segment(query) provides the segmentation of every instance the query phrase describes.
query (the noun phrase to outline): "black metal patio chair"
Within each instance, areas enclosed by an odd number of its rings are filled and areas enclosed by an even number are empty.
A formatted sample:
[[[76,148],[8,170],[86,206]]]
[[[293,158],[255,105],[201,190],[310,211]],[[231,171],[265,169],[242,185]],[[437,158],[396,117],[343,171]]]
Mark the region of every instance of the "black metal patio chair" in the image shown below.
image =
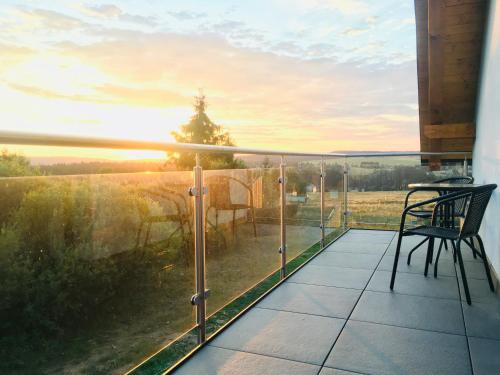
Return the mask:
[[[473,184],[475,178],[468,176],[457,176],[451,177],[433,181],[432,183],[464,184]],[[449,213],[454,219],[456,218],[463,217],[465,209],[466,199],[460,199],[453,203],[453,207]],[[432,209],[425,208],[416,210],[411,210],[407,213],[411,216],[422,219],[431,219],[433,211]],[[426,237],[409,252],[407,263],[409,265],[411,261],[411,257],[414,251],[415,251],[422,245],[430,239]],[[415,193],[419,192],[421,190],[412,190],[406,195],[404,207],[408,206],[410,196]],[[448,250],[447,242],[444,242],[445,249]],[[440,196],[443,195],[442,191],[436,191]],[[475,259],[476,257],[476,252],[472,252]],[[443,214],[443,209],[438,213]],[[442,221],[441,219],[441,224],[447,224]]]
[[[494,292],[494,287],[491,276],[490,271],[483,244],[478,232],[488,203],[493,191],[497,188],[497,184],[490,184],[441,196],[411,205],[405,208],[402,215],[391,280],[389,289],[393,289],[396,275],[402,239],[403,237],[416,235],[428,237],[430,242],[428,247],[424,274],[427,276],[429,264],[431,263],[432,249],[436,238],[442,240],[434,264],[434,275],[437,276],[438,261],[443,243],[443,241],[450,240],[452,244],[454,255],[458,260],[462,280],[467,302],[470,306],[471,300],[461,250],[461,242],[469,239],[472,246],[473,251],[477,251],[474,247],[474,243],[473,238],[477,239],[480,249],[479,253],[483,261],[484,266],[490,289]],[[437,222],[440,206],[465,199],[465,213],[463,222],[460,229],[439,226]],[[430,204],[435,204],[430,225],[423,225],[405,229],[405,221],[409,211]]]

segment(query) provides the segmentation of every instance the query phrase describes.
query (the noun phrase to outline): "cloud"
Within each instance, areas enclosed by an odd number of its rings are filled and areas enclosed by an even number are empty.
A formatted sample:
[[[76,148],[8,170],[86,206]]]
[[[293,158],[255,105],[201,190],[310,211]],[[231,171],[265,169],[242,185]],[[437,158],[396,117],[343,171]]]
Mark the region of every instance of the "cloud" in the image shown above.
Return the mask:
[[[180,21],[193,20],[207,17],[207,14],[203,12],[182,11],[181,11],[169,11],[166,13]]]
[[[370,30],[367,28],[348,28],[342,32],[343,35],[351,37],[355,37],[364,34]]]
[[[373,3],[372,1],[364,0],[275,0],[284,5],[292,5],[304,9],[319,9],[336,11],[344,15],[356,15],[368,13],[372,7]]]
[[[369,16],[365,18],[365,22],[369,25],[373,25],[377,23],[380,17],[376,16]]]
[[[62,31],[70,30],[84,27],[86,24],[81,20],[55,11],[43,9],[31,9],[19,8],[17,12],[19,18],[29,25],[31,29],[44,28],[44,29]]]
[[[97,102],[95,103],[105,102],[96,96],[76,94],[66,94],[49,89],[44,88],[30,85],[19,84],[11,82],[5,82],[8,87],[15,90],[29,95],[36,96],[49,99],[62,99],[76,101]]]
[[[185,108],[189,111],[193,95],[202,87],[208,98],[209,114],[214,121],[227,127],[239,145],[275,147],[278,137],[285,147],[310,148],[327,151],[337,149],[409,149],[418,147],[417,90],[416,77],[415,58],[387,49],[383,42],[369,39],[364,43],[353,43],[346,37],[352,55],[358,60],[343,62],[332,56],[343,55],[346,46],[338,45],[338,40],[322,38],[312,39],[291,37],[275,38],[251,27],[247,23],[230,19],[216,21],[203,19],[202,25],[194,32],[182,34],[171,32],[140,32],[125,24],[118,24],[114,21],[153,25],[156,19],[142,15],[133,15],[112,4],[99,6],[87,6],[81,19],[95,18],[93,26],[85,28],[84,40],[61,38],[62,43],[51,42],[50,51],[64,58],[65,64],[73,65],[73,60],[100,73],[89,72],[88,76],[95,79],[82,79],[70,86],[65,79],[73,70],[60,77],[58,86],[49,79],[34,82],[21,74],[22,70],[10,75],[9,87],[25,94],[70,107],[72,101],[91,106],[95,103],[117,104],[121,108],[133,108],[142,111]],[[28,17],[36,17],[37,26],[51,24],[51,29],[66,30],[83,26],[83,21],[59,13],[55,15],[38,11],[28,11]],[[361,35],[375,23],[377,28],[381,22],[377,17],[361,13],[351,29],[335,24],[338,35],[343,28],[345,35]],[[355,15],[353,5],[362,1],[312,0],[317,6]],[[33,53],[13,44],[4,49],[12,62],[6,69]],[[172,17],[181,21],[202,19],[205,13],[167,12]],[[55,69],[53,75],[58,78],[60,69]],[[5,58],[0,57],[0,70]]]
[[[210,29],[216,32],[225,33],[231,33],[236,31],[240,31],[241,29],[245,28],[245,24],[243,22],[237,21],[228,20],[217,23],[210,25]]]
[[[148,26],[152,26],[156,25],[157,21],[155,17],[149,16],[145,16],[134,14],[127,13],[117,6],[112,4],[103,4],[101,5],[84,5],[79,7],[79,10],[83,13],[88,16],[94,17],[102,19],[113,19],[118,20],[123,22],[134,23]]]
[[[103,4],[101,5],[84,5],[80,8],[82,12],[90,16],[102,18],[117,18],[124,13],[120,8],[115,5],[111,4]]]
[[[95,87],[97,92],[104,95],[111,102],[119,104],[125,104],[139,106],[164,107],[187,106],[191,105],[192,97],[186,97],[175,92],[161,89],[138,87],[129,87],[109,84],[107,85]]]
[[[156,18],[151,16],[147,16],[135,15],[127,13],[125,13],[121,15],[119,19],[124,22],[134,23],[149,26],[153,26],[157,25],[157,20]]]
[[[190,98],[202,86],[208,97],[210,114],[215,120],[227,125],[240,145],[251,140],[244,135],[256,131],[263,136],[275,132],[285,133],[291,143],[305,139],[329,139],[333,148],[336,143],[358,137],[378,142],[400,133],[402,138],[415,139],[417,124],[415,108],[410,106],[416,102],[416,82],[407,79],[416,75],[414,61],[397,65],[339,63],[331,59],[317,59],[307,60],[259,51],[234,47],[220,37],[166,33],[144,34],[137,33],[133,36],[126,34],[126,39],[81,46],[77,45],[66,46],[65,52],[105,72],[113,81],[130,83],[125,87],[108,86],[95,88],[105,97],[123,103],[139,103],[158,106],[189,105]],[[395,144],[387,146],[403,149]]]

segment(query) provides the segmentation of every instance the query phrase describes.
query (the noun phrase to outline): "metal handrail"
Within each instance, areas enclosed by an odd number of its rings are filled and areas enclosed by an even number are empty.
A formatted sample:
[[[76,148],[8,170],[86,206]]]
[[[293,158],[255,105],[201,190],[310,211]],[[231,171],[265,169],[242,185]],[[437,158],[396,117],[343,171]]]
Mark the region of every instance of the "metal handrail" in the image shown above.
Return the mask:
[[[322,157],[377,157],[400,156],[431,156],[454,155],[463,156],[472,154],[466,151],[434,152],[384,152],[376,153],[372,152],[366,153],[338,153],[330,152],[326,153],[314,152],[305,152],[281,150],[274,150],[254,148],[247,148],[231,146],[225,146],[201,144],[193,144],[156,141],[137,140],[113,138],[102,138],[83,136],[19,132],[15,131],[0,131],[0,144],[34,145],[45,146],[77,147],[92,148],[126,149],[131,150],[147,150],[171,152],[212,152],[223,153],[246,154],[299,156]]]

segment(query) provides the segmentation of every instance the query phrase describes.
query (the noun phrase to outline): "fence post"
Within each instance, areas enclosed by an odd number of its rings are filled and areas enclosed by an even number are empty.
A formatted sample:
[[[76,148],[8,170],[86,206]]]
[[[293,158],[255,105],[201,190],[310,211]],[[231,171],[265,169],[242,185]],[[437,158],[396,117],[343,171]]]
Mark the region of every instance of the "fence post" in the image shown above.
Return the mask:
[[[344,232],[347,229],[348,225],[348,177],[349,179],[348,172],[348,166],[347,159],[346,157],[344,161],[343,176],[343,228]]]
[[[325,167],[324,158],[321,159],[320,183],[320,213],[321,217],[320,222],[321,236],[321,240],[320,244],[322,249],[325,245],[325,232],[324,211],[324,207],[325,201],[324,203],[325,187],[325,177],[326,179],[325,171]]]
[[[281,155],[280,174],[279,180],[280,186],[280,245],[279,252],[281,255],[281,266],[280,275],[282,279],[286,277],[286,252],[287,248],[286,241],[286,168],[285,157]]]
[[[193,170],[194,178],[194,186],[188,190],[190,195],[194,197],[194,222],[195,244],[195,268],[196,294],[192,296],[191,303],[196,306],[196,315],[198,330],[198,344],[204,343],[206,339],[206,300],[209,291],[205,289],[205,229],[203,203],[203,195],[207,192],[203,185],[203,171],[200,162],[199,154],[197,152],[196,157],[196,165]]]

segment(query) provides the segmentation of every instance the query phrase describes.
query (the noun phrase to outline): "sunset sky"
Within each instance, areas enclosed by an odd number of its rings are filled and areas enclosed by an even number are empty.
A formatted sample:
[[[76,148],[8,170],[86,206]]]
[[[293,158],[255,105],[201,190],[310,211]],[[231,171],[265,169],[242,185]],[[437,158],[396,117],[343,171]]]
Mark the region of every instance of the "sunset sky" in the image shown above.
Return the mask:
[[[19,1],[1,0],[0,12],[0,128],[12,130],[172,141],[170,133],[188,120],[192,112],[193,98],[201,88],[209,101],[208,113],[214,122],[226,126],[238,146],[320,151],[345,150],[418,150],[418,125],[414,11],[412,0],[257,0],[251,1],[197,0],[81,2],[60,0],[42,1]],[[67,150],[52,150],[49,154],[72,154]],[[24,151],[41,154],[49,151],[31,148]],[[99,157],[106,153],[93,151],[92,156]]]

